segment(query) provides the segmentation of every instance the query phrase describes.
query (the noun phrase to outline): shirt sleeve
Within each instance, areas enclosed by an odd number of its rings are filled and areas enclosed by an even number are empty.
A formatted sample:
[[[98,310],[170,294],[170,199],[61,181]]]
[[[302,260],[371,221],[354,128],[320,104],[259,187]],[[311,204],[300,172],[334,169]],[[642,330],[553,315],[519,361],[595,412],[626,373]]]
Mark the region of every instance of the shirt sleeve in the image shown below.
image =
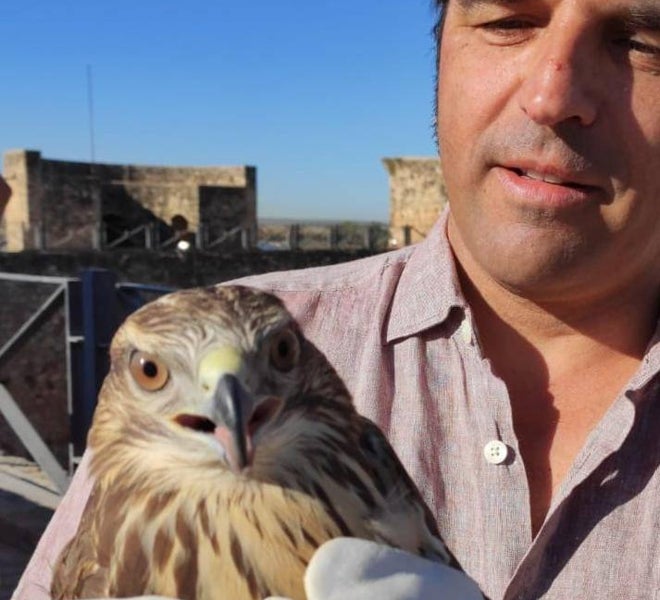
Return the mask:
[[[85,452],[69,487],[42,536],[20,580],[11,600],[49,600],[53,568],[58,557],[64,547],[76,532],[84,509],[92,489],[93,481],[89,472],[90,450]]]

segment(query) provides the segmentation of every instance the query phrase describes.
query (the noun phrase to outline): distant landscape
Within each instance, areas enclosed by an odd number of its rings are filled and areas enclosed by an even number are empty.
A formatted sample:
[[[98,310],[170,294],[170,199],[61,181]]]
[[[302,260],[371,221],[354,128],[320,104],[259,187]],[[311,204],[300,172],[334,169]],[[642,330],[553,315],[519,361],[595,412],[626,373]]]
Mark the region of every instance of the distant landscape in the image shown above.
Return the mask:
[[[388,225],[384,223],[361,221],[312,220],[301,222],[294,219],[278,218],[260,219],[258,225],[257,247],[263,250],[288,250],[295,246],[302,250],[325,249],[330,248],[344,250],[352,250],[366,248],[383,251],[387,249],[389,240]],[[296,237],[294,242],[292,236]]]

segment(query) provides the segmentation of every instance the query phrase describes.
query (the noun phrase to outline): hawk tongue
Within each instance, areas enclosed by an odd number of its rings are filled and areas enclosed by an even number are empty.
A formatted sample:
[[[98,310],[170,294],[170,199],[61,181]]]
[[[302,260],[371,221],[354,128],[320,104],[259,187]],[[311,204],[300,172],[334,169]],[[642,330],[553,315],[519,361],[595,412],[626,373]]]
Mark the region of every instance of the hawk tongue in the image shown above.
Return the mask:
[[[214,405],[214,421],[216,425],[213,435],[224,447],[229,465],[232,471],[238,474],[252,462],[252,443],[251,434],[246,427],[254,408],[254,398],[244,387],[238,378],[232,374],[223,374],[217,382],[213,397]]]
[[[218,440],[225,450],[228,463],[230,468],[235,474],[239,474],[248,466],[252,463],[253,453],[252,438],[244,432],[240,432],[222,425],[216,427],[213,433],[214,437]],[[237,439],[240,435],[244,436],[244,442],[243,444]],[[242,448],[245,448],[245,456],[242,449]]]

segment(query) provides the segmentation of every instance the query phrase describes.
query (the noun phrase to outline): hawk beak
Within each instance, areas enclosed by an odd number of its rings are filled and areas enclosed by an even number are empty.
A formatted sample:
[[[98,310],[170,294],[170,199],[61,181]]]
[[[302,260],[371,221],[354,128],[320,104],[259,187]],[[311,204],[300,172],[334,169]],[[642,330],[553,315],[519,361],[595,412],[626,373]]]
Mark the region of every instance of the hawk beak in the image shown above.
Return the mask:
[[[224,374],[219,378],[212,397],[214,417],[216,425],[214,435],[221,443],[225,449],[230,467],[235,473],[239,473],[250,463],[252,450],[247,425],[253,412],[255,403],[254,397],[248,392],[234,374]]]
[[[195,420],[193,424],[189,425],[185,415],[177,417],[177,422],[212,434],[220,443],[224,449],[229,466],[234,473],[239,474],[252,463],[256,448],[254,439],[267,423],[271,422],[280,411],[284,403],[283,398],[274,396],[256,397],[241,381],[241,375],[246,369],[243,355],[239,350],[231,346],[221,346],[209,352],[201,361],[199,371],[199,381],[204,399],[206,418]]]

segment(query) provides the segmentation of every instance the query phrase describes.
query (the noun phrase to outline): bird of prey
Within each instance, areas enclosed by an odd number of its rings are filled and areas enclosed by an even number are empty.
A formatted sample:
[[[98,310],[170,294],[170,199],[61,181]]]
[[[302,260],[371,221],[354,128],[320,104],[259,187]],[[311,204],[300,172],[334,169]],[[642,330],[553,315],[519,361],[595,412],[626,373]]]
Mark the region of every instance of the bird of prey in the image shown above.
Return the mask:
[[[449,564],[455,564],[438,533],[430,512],[381,431],[370,421],[358,415],[346,387],[323,354],[304,335],[277,297],[242,286],[215,287],[174,292],[138,309],[118,330],[111,345],[111,369],[103,384],[88,441],[92,452],[91,472],[96,482],[77,532],[56,562],[51,592],[54,599],[158,594],[189,600],[253,600],[276,594],[298,600],[304,599],[303,576],[310,557],[322,543],[339,535],[366,538]]]

